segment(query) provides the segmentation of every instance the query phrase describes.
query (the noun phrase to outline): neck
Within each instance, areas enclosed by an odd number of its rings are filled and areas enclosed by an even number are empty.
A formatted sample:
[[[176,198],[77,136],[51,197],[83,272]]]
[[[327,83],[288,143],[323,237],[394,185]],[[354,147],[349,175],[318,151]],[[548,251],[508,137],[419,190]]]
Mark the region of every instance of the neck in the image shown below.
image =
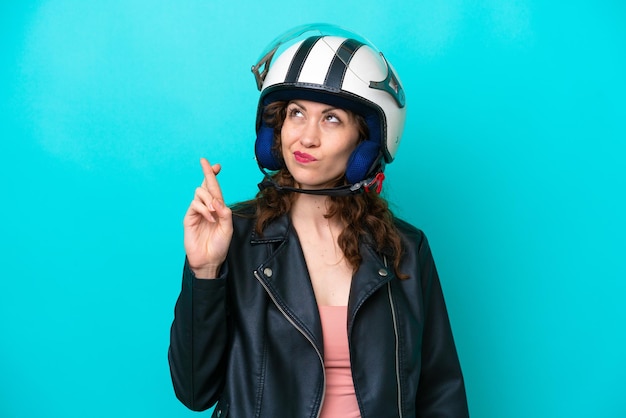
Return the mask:
[[[328,211],[329,199],[327,196],[319,195],[301,194],[297,194],[296,199],[291,209],[291,214],[292,218],[306,221],[307,222],[313,222],[324,221],[326,224],[328,220],[324,217]]]
[[[330,219],[326,217],[330,203],[330,199],[328,196],[304,194],[298,194],[295,201],[292,206],[290,212],[290,216],[294,224],[300,227],[307,226],[318,228],[336,228],[340,230],[344,227],[342,223],[336,216]]]
[[[300,236],[301,240],[331,240],[333,244],[328,247],[337,250],[337,238],[345,228],[345,224],[336,216],[332,218],[328,218],[325,216],[328,212],[328,207],[330,203],[330,199],[326,196],[317,195],[299,194],[290,211],[290,215],[294,227]]]

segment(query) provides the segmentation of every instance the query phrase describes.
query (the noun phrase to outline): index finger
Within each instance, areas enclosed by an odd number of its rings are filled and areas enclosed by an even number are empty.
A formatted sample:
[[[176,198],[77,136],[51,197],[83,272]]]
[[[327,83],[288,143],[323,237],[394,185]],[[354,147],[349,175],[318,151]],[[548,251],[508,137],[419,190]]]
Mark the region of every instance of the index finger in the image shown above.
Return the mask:
[[[203,187],[208,190],[211,195],[215,198],[222,199],[220,200],[224,201],[222,194],[221,188],[217,180],[216,175],[222,168],[216,163],[215,169],[211,166],[208,160],[202,157],[200,161],[204,175],[204,180],[202,186]]]

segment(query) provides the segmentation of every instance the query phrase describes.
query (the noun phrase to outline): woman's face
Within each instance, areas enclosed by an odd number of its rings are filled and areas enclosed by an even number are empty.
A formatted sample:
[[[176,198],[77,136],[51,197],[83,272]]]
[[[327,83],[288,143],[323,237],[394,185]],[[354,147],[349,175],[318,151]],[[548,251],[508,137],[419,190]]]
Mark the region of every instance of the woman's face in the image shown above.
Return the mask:
[[[281,142],[282,154],[287,168],[302,189],[317,189],[328,187],[344,174],[349,157],[359,141],[359,131],[356,119],[350,112],[325,104],[303,100],[293,100],[287,105],[286,116],[281,131]]]

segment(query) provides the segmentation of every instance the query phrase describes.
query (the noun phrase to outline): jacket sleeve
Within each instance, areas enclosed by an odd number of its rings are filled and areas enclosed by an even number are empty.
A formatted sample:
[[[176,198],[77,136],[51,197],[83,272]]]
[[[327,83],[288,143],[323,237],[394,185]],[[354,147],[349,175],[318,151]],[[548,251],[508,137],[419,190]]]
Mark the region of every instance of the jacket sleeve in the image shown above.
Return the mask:
[[[422,368],[416,402],[417,417],[458,418],[469,417],[464,381],[454,341],[442,290],[435,265],[427,239],[424,236],[419,251],[420,272],[424,298],[424,312],[425,318],[422,351]]]
[[[219,278],[208,280],[197,279],[185,261],[182,289],[175,306],[175,316],[171,329],[168,356],[172,381],[177,398],[190,409],[196,411],[206,410],[217,401],[223,385],[225,365],[225,354],[227,345],[228,333],[226,309],[226,272],[222,271]]]

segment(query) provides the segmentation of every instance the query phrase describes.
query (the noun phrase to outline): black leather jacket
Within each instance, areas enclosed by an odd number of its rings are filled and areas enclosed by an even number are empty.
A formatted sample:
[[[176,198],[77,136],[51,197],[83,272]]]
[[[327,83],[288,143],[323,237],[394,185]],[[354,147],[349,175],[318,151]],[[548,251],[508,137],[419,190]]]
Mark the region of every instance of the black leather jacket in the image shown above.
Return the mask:
[[[234,215],[234,234],[228,257],[219,278],[212,280],[196,279],[188,266],[184,268],[182,290],[176,305],[169,352],[171,375],[177,397],[191,410],[205,410],[218,401],[213,417],[317,418],[324,400],[325,378],[322,333],[318,310],[301,248],[295,230],[286,216],[268,226],[261,237],[253,233],[254,219]],[[399,270],[411,276],[405,280],[398,279],[382,257],[366,242],[361,244],[362,264],[353,277],[348,304],[348,335],[353,381],[362,418],[411,417],[468,417],[468,411],[463,379],[439,281],[429,246],[423,233],[405,222],[396,220],[406,252]]]

